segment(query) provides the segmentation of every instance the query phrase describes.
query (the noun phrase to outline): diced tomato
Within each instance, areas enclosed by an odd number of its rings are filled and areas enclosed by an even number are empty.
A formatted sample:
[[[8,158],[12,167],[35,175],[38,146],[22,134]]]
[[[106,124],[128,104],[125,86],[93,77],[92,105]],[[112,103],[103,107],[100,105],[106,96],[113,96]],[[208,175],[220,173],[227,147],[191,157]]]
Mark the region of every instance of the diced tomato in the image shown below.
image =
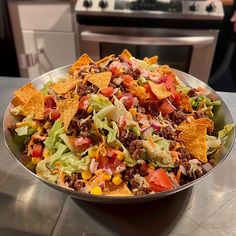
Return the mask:
[[[128,93],[124,93],[121,97],[126,108],[129,109],[132,107],[133,107],[134,103],[134,98],[132,94]]]
[[[156,170],[151,170],[149,171],[149,175],[147,176],[147,180],[150,186],[150,189],[154,191],[155,192],[159,192],[168,190],[173,188],[173,185],[170,179],[164,169],[160,168]]]
[[[36,157],[40,158],[42,156],[43,152],[43,148],[41,144],[34,144],[32,150],[32,157]]]
[[[120,159],[114,158],[116,159],[110,158],[109,157],[107,164],[107,165],[110,169],[114,171],[118,166],[122,164],[122,161],[118,160]]]
[[[113,91],[114,91],[112,87],[109,87],[101,89],[101,93],[105,96],[107,97],[111,97],[113,93]]]
[[[175,107],[170,104],[167,100],[164,100],[162,104],[159,109],[162,114],[164,115],[171,114],[173,111],[174,113]]]
[[[50,96],[46,96],[44,99],[44,104],[45,108],[55,108],[56,107],[56,103],[54,99],[54,97],[49,95]]]
[[[115,65],[114,67],[110,67],[110,70],[114,76],[119,73],[120,69],[119,71],[119,67],[118,69]]]
[[[54,120],[54,121],[58,119],[60,117],[60,113],[59,113],[58,109],[51,109],[51,111],[49,115],[50,119]]]
[[[120,132],[124,130],[126,126],[126,124],[127,124],[125,119],[122,117],[120,119],[119,117],[118,123],[118,127],[120,131]]]
[[[98,168],[101,169],[109,167],[108,166],[108,161],[107,157],[103,156],[99,156],[98,161]]]
[[[85,138],[81,137],[79,138],[75,138],[74,142],[75,148],[77,151],[83,151],[90,147],[92,142],[91,143],[91,139],[89,138]]]
[[[116,158],[117,155],[115,151],[113,151],[115,150],[111,148],[107,148],[106,151],[107,151],[106,155],[111,158]]]
[[[133,80],[133,77],[129,75],[123,75],[122,78],[122,82],[126,84],[130,84]]]
[[[90,97],[89,95],[84,95],[86,96],[81,97],[79,101],[79,109],[82,110],[87,110],[87,109],[89,105],[89,101],[88,101]]]
[[[168,91],[169,90],[172,94],[174,98],[177,94],[176,88],[175,88],[173,80],[170,76],[167,76],[165,84]]]

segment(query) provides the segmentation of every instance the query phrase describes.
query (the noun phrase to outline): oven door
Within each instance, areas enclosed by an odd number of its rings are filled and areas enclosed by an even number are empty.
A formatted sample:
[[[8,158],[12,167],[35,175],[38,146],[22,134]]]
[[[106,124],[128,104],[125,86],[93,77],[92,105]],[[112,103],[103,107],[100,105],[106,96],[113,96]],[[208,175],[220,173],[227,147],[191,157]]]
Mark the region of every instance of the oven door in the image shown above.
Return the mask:
[[[136,28],[102,27],[80,26],[79,33],[79,54],[87,52],[93,58],[97,60],[103,57],[114,53],[118,54],[124,50],[125,48],[129,50],[133,56],[139,58],[150,57],[154,55],[159,55],[159,64],[167,64],[174,68],[187,72],[207,83],[208,81],[218,33],[217,31],[201,30],[186,30],[142,28]]]

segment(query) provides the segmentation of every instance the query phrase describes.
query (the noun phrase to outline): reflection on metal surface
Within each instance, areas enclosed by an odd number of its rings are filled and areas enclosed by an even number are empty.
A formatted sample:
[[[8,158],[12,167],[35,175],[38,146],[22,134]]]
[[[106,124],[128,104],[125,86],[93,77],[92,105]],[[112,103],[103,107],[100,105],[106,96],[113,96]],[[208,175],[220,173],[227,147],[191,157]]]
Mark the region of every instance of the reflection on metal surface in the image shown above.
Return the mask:
[[[191,196],[192,188],[190,188],[176,194],[152,202],[127,205],[107,205],[85,202],[75,199],[72,200],[68,199],[64,207],[60,218],[54,231],[54,235],[73,235],[73,231],[80,235],[107,235],[105,236],[114,235],[168,235],[178,223],[185,211]]]

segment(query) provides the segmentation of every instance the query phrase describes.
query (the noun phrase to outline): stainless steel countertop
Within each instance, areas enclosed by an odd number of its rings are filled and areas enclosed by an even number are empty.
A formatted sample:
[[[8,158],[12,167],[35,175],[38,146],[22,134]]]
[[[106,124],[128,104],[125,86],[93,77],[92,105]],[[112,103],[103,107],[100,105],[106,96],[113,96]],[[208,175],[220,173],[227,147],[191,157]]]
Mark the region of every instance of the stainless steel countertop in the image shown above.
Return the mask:
[[[0,235],[67,235],[86,235],[90,236],[100,235],[104,236],[117,235],[193,235],[199,235],[203,236],[214,235],[236,235],[236,146],[225,162],[208,177],[194,187],[165,199],[146,204],[118,206],[87,203],[73,199],[64,194],[53,189],[35,179],[22,168],[9,154],[3,142],[1,125],[0,131],[0,202]],[[12,92],[30,80],[20,78],[0,77],[0,106],[1,124],[5,108],[11,99]],[[219,94],[230,108],[235,120],[236,118],[236,93],[226,93],[220,92]]]

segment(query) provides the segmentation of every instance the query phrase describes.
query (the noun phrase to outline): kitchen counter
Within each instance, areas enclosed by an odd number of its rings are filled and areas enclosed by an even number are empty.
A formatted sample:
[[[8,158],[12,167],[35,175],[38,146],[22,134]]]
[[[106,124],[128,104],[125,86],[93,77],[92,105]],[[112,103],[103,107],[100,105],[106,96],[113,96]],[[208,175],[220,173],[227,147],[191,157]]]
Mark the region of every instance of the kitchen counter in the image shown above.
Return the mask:
[[[193,187],[164,199],[154,202],[136,205],[131,205],[117,206],[88,203],[73,199],[70,197],[49,187],[33,177],[22,168],[11,156],[8,152],[4,144],[2,136],[2,125],[0,131],[0,150],[1,150],[0,161],[0,235],[68,235],[86,235],[90,236],[101,235],[105,236],[112,235],[197,235],[205,236],[210,235],[236,235],[236,151],[235,147],[225,162],[203,181],[197,184]],[[0,94],[1,102],[0,107],[1,123],[6,106],[11,99],[12,93],[15,89],[26,83],[29,79],[0,77]],[[219,94],[230,108],[235,120],[236,118],[236,93],[230,93],[220,92]]]

